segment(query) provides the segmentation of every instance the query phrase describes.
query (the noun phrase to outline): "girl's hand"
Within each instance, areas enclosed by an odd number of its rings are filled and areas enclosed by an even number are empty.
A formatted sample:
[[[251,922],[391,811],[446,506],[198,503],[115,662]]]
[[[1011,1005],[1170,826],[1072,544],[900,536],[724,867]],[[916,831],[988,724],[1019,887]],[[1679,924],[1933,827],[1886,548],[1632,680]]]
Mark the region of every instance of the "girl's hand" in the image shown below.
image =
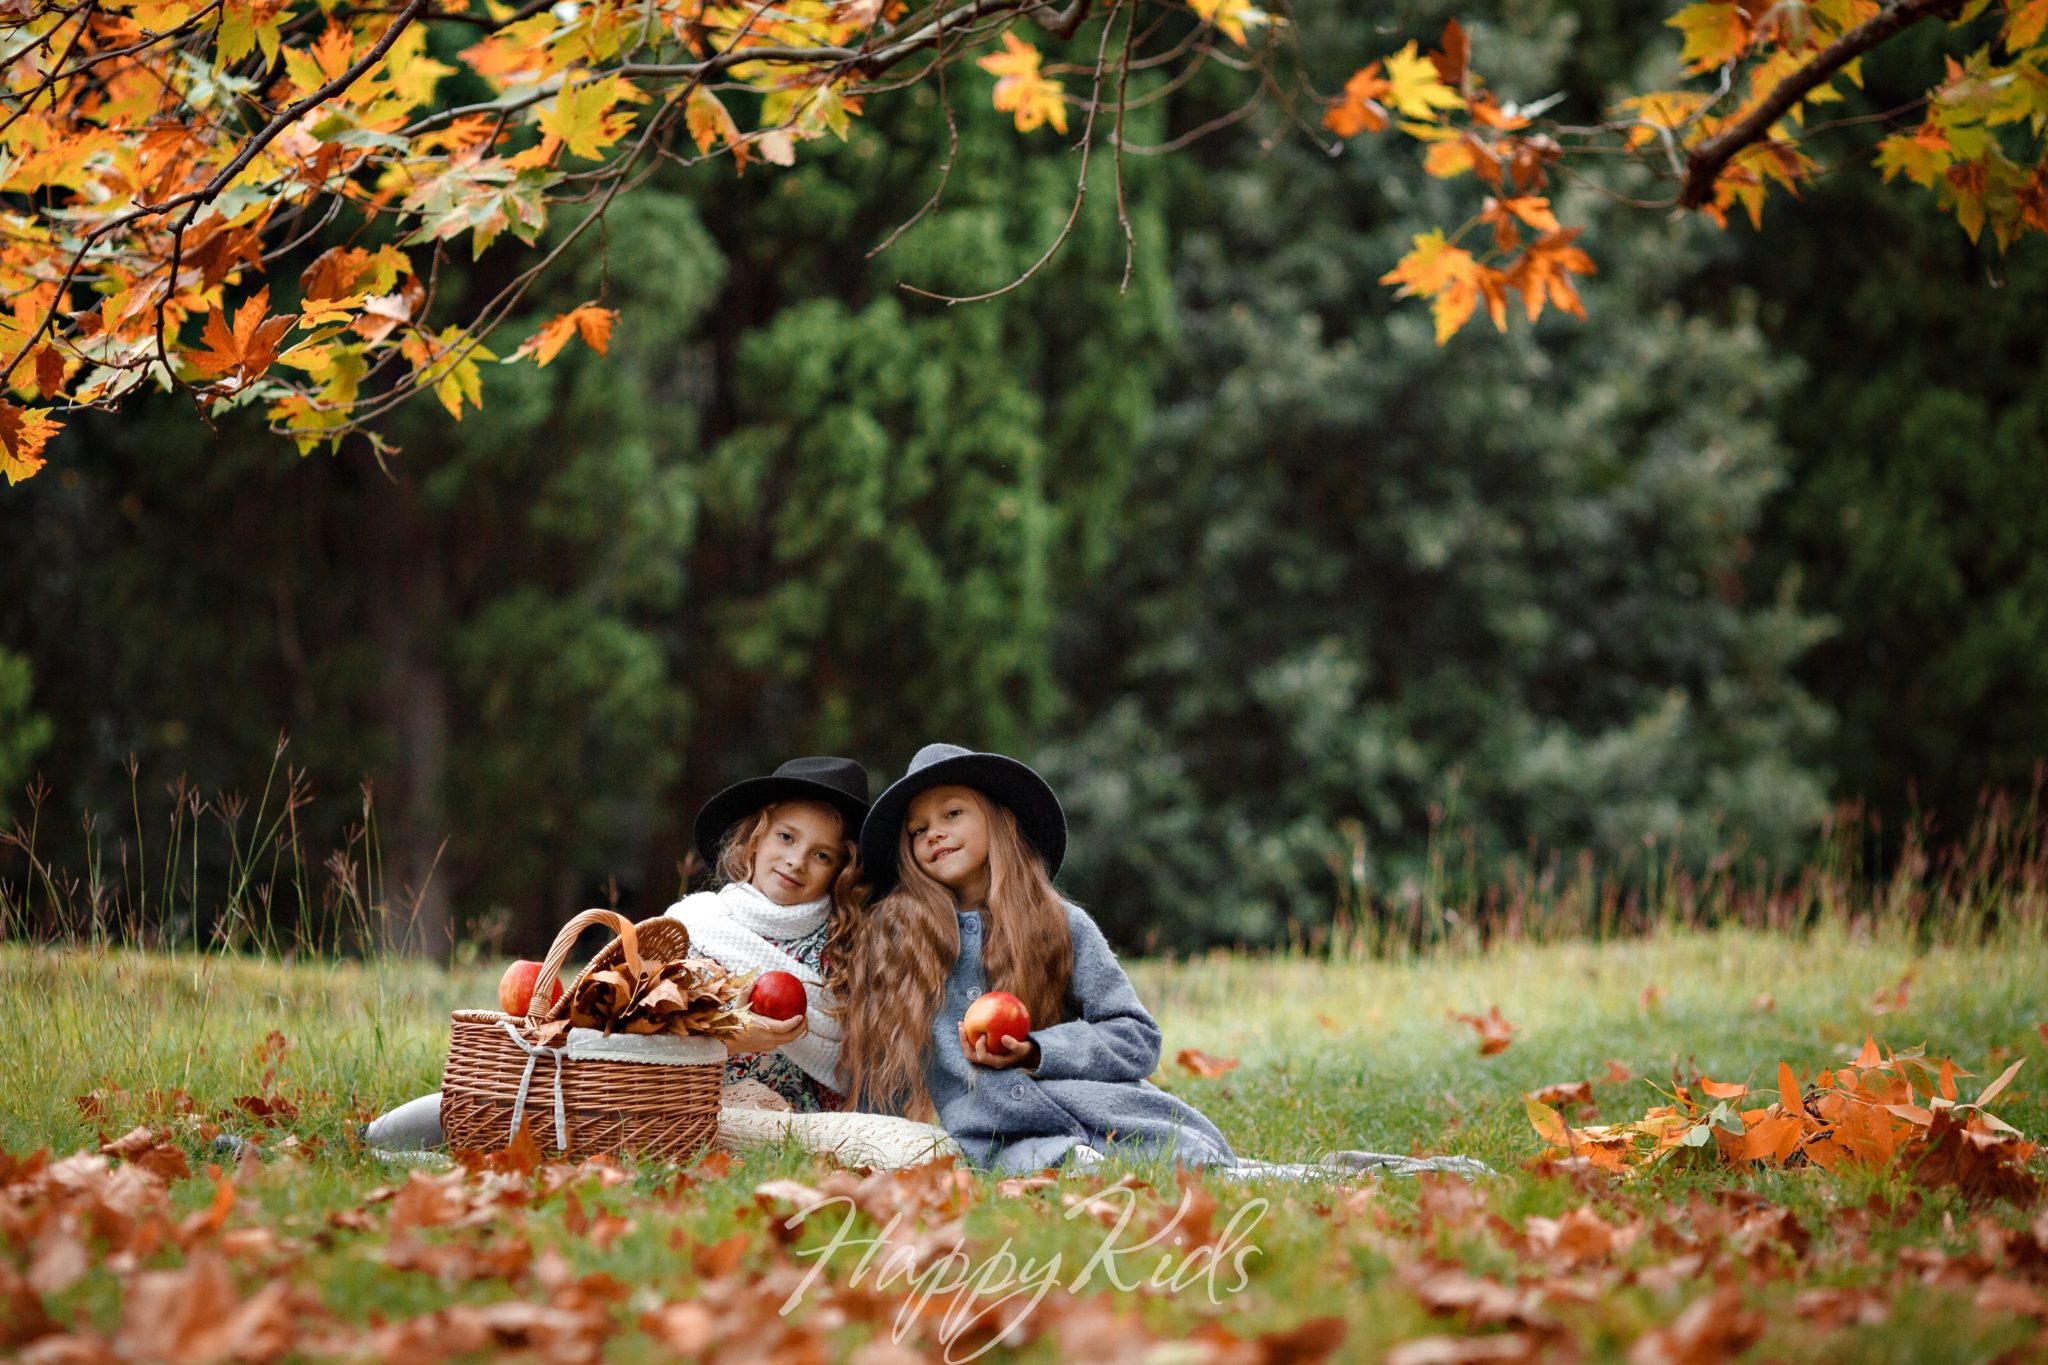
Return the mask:
[[[741,1033],[725,1040],[728,1056],[773,1051],[805,1035],[808,1028],[807,1015],[800,1014],[788,1020],[777,1021],[755,1016]]]
[[[969,1060],[975,1064],[993,1069],[1006,1069],[1020,1065],[1034,1070],[1040,1062],[1040,1049],[1034,1040],[1011,1038],[1005,1039],[999,1049],[990,1049],[985,1035],[977,1035],[970,1039],[963,1024],[959,1030],[961,1046]]]

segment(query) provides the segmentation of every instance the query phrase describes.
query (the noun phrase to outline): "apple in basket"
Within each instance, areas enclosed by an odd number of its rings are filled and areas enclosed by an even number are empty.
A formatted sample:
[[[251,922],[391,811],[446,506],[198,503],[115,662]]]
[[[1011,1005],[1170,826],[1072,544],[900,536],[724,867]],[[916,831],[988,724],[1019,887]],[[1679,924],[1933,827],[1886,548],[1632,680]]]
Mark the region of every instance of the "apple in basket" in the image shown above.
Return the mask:
[[[996,991],[983,994],[969,1006],[963,1017],[962,1028],[970,1041],[980,1037],[988,1051],[1001,1054],[1008,1040],[1022,1040],[1028,1037],[1031,1026],[1028,1010],[1018,997],[1008,992]]]
[[[501,978],[498,989],[498,998],[501,1011],[509,1015],[522,1016],[528,1012],[537,980],[543,970],[543,963],[529,960],[518,960],[510,965]],[[563,987],[558,977],[551,985],[550,1006],[560,999]]]
[[[752,985],[748,1008],[755,1014],[767,1019],[779,1021],[792,1019],[807,1011],[807,994],[801,981],[793,975],[782,971],[769,971],[757,978]]]

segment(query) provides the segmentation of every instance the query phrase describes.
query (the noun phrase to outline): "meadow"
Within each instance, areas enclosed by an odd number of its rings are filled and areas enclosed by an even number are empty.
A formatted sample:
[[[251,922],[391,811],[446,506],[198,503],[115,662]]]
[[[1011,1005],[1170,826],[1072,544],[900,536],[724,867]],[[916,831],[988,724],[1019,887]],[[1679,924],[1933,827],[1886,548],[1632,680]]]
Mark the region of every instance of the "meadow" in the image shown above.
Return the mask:
[[[492,998],[495,964],[463,968],[56,945],[0,952],[0,1070],[7,1345],[29,1359],[460,1358],[790,1360],[1034,1359],[1495,1361],[1499,1360],[2028,1360],[2048,1349],[2048,1218],[2029,1197],[1992,1197],[1933,1179],[1911,1159],[1841,1170],[1728,1163],[1689,1148],[1625,1179],[1543,1150],[1524,1093],[1584,1079],[1593,1104],[1573,1125],[1633,1120],[1701,1077],[1767,1086],[1781,1060],[1803,1078],[1851,1062],[1866,1041],[1955,1059],[1965,1102],[2015,1059],[2026,1062],[1993,1108],[2030,1136],[2048,1126],[2038,1070],[2048,1062],[2048,951],[2036,916],[2013,916],[1985,934],[1932,941],[1892,921],[1830,921],[1806,932],[1673,927],[1601,943],[1516,941],[1381,960],[1303,951],[1130,964],[1167,1038],[1159,1080],[1210,1112],[1241,1153],[1296,1160],[1333,1147],[1478,1156],[1496,1176],[1236,1184],[1139,1164],[1085,1177],[999,1181],[949,1169],[859,1178],[787,1149],[708,1158],[692,1169],[504,1161],[497,1168],[395,1168],[363,1151],[352,1134],[366,1116],[437,1085],[446,1011]],[[1461,1015],[1497,1008],[1514,1032],[1491,1056]],[[836,1194],[854,1222],[785,1222],[805,1202]],[[894,1247],[952,1273],[881,1272]],[[241,1161],[214,1147],[222,1132],[261,1139]],[[96,1153],[115,1152],[42,1169],[29,1154]],[[856,1234],[887,1244],[862,1267]]]

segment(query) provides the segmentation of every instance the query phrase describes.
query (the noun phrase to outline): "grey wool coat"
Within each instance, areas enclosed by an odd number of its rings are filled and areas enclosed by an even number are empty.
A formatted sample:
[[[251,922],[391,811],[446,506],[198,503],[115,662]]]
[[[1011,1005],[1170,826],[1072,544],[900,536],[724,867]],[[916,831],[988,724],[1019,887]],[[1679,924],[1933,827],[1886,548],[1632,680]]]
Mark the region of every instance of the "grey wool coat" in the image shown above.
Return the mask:
[[[969,1005],[988,989],[983,969],[984,921],[980,911],[958,911],[960,953],[945,984],[943,1003],[934,1017],[924,1075],[939,1121],[974,1165],[1007,1173],[1032,1171],[1061,1163],[1078,1144],[1106,1153],[1165,1154],[1189,1165],[1232,1164],[1236,1159],[1220,1131],[1199,1111],[1146,1080],[1159,1065],[1162,1035],[1093,919],[1077,906],[1066,905],[1074,959],[1066,1021],[1032,1031],[1042,1056],[1037,1070],[984,1068],[969,1062],[959,1042],[958,1027]]]

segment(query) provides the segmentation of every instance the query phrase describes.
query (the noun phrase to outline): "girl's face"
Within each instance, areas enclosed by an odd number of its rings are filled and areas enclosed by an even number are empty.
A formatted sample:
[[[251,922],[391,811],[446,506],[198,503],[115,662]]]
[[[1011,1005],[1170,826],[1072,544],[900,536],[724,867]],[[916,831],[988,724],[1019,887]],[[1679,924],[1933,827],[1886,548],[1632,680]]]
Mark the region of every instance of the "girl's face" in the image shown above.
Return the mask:
[[[953,785],[933,787],[912,798],[905,821],[913,855],[922,869],[950,891],[961,906],[978,906],[986,903],[989,882],[988,863],[989,844],[988,827],[979,802],[968,787]]]
[[[771,809],[769,823],[755,847],[750,884],[778,905],[793,905],[825,897],[845,860],[842,822],[836,810],[817,802],[785,802]]]

